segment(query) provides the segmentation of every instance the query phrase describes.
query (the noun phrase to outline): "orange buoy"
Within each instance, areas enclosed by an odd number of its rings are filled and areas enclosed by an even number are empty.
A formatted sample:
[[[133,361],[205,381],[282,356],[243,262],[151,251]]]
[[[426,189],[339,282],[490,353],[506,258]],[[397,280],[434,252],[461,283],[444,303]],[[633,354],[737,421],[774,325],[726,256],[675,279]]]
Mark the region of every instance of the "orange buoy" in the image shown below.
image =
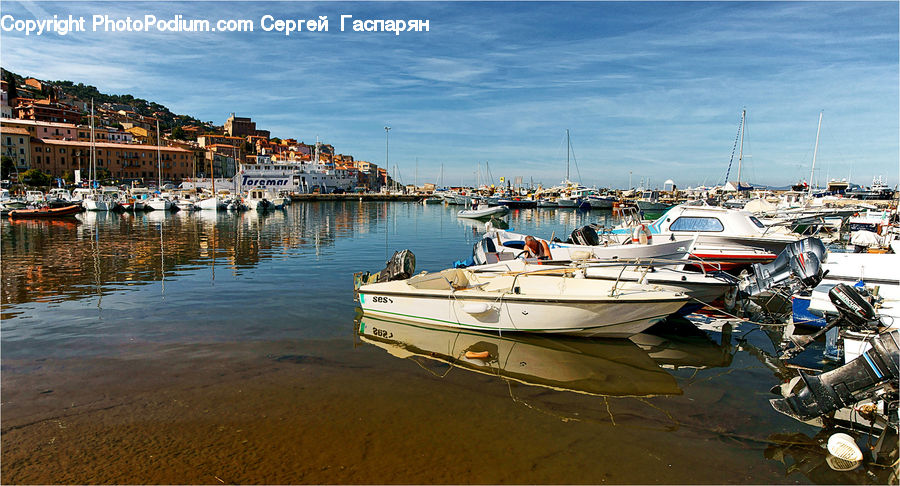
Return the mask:
[[[473,351],[467,351],[464,356],[468,359],[485,359],[489,358],[490,354],[488,351],[483,351],[479,352]]]

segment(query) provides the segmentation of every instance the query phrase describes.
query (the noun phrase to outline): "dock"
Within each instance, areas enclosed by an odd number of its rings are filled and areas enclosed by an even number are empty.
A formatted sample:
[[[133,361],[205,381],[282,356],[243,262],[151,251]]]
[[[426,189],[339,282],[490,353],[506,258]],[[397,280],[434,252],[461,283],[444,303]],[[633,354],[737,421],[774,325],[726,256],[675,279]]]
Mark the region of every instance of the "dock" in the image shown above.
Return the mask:
[[[370,193],[348,193],[344,194],[291,194],[291,201],[298,201],[312,202],[319,201],[347,201],[351,200],[358,201],[411,201],[415,202],[420,201],[426,196],[418,195],[401,195]]]

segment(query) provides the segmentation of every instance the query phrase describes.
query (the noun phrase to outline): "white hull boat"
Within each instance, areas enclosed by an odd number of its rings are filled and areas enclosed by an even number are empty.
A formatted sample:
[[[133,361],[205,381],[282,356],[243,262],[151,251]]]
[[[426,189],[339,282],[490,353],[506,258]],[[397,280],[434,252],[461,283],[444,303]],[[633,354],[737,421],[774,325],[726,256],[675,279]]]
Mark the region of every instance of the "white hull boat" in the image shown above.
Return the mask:
[[[364,314],[469,329],[507,332],[511,331],[623,338],[639,333],[680,309],[689,300],[685,294],[660,290],[649,290],[644,286],[627,283],[614,284],[607,281],[526,273],[493,275],[476,273],[463,269],[449,269],[432,274],[424,273],[409,279],[362,285],[358,288],[358,299]]]
[[[504,206],[497,206],[489,207],[485,206],[480,208],[472,209],[462,210],[457,213],[457,216],[461,218],[468,218],[473,219],[490,218],[490,216],[507,214],[510,210]]]
[[[643,263],[609,261],[567,265],[549,265],[517,259],[493,264],[470,267],[467,268],[476,273],[532,272],[539,271],[546,274],[582,273],[584,278],[602,280],[614,283],[625,282],[651,286],[650,288],[684,293],[699,303],[708,304],[724,296],[728,290],[736,287],[737,279],[723,272],[705,273],[680,269],[681,265],[662,264],[650,265]]]
[[[674,238],[651,240],[646,244],[609,244],[585,245],[536,239],[546,244],[550,254],[550,260],[559,261],[603,260],[619,259],[623,260],[654,259],[681,260],[688,257],[694,243],[693,236],[680,235]],[[494,244],[493,252],[497,253],[494,262],[515,259],[523,254],[526,235],[518,234],[503,230],[492,229],[484,234],[484,238],[489,238]]]
[[[172,210],[173,206],[172,202],[170,200],[160,197],[155,197],[147,200],[146,205],[147,208],[154,211],[168,211]]]
[[[196,205],[202,210],[207,210],[216,211],[228,207],[216,196],[199,200]]]
[[[83,207],[87,211],[109,211],[110,207],[109,202],[104,199],[99,198],[87,197],[82,202]]]

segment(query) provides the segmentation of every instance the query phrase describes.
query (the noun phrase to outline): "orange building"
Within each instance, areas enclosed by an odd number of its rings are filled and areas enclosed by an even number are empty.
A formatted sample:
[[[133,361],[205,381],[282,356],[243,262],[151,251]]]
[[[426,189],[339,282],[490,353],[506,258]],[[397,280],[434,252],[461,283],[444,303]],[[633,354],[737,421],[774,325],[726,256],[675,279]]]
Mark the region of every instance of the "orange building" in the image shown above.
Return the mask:
[[[20,99],[18,105],[15,109],[16,116],[21,119],[59,123],[68,123],[77,124],[81,122],[82,116],[81,111],[69,105],[47,99],[37,100]]]
[[[95,143],[96,168],[108,170],[113,179],[141,179],[153,182],[158,177],[157,148],[160,155],[163,179],[178,182],[192,176],[194,163],[192,151],[176,147],[161,147],[131,144]],[[33,139],[31,145],[32,149],[31,166],[55,177],[60,177],[67,173],[80,168],[84,173],[89,168],[91,144],[87,142],[43,139]]]

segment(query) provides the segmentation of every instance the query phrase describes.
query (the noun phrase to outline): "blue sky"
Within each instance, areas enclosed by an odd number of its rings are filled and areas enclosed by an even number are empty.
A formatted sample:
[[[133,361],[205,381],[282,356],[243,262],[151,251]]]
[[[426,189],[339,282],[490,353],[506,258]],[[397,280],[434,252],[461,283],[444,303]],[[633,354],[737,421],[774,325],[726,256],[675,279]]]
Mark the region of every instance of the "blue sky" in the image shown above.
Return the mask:
[[[0,5],[0,13],[24,19],[71,15],[107,14],[114,18],[181,15],[188,19],[252,19],[256,29],[251,33],[92,32],[30,36],[17,32],[0,33],[0,65],[17,73],[45,79],[67,79],[97,86],[104,93],[127,93],[164,104],[174,111],[222,124],[231,112],[250,117],[274,135],[314,142],[317,136],[343,153],[384,165],[386,124],[390,126],[390,164],[407,184],[415,179],[417,158],[419,183],[436,180],[443,163],[445,184],[474,183],[477,163],[489,162],[492,176],[554,184],[566,177],[565,129],[570,129],[577,165],[571,176],[589,185],[623,187],[647,178],[653,187],[671,178],[681,187],[723,182],[743,109],[748,112],[742,180],[780,186],[809,178],[819,112],[824,111],[816,168],[816,179],[852,176],[853,182],[867,184],[878,174],[894,185],[900,177],[900,51],[898,2],[599,2],[453,3],[159,2],[5,2]],[[430,32],[340,32],[340,14],[359,19],[429,19]],[[266,14],[285,19],[329,18],[329,32],[302,32],[289,36],[260,30],[259,19]],[[736,179],[736,159],[729,178]]]

